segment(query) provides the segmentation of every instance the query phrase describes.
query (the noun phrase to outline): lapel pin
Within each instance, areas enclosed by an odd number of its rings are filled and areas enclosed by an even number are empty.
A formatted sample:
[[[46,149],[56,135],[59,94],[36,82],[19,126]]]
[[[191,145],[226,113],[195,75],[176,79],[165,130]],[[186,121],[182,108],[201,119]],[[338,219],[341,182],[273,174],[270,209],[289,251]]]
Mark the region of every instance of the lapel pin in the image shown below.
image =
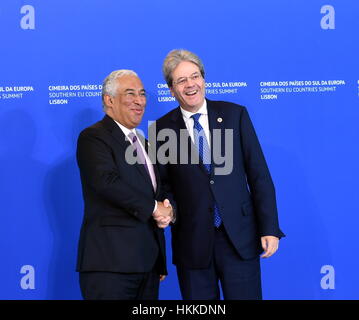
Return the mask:
[[[217,122],[221,123],[223,120],[220,116],[218,119],[217,117]]]

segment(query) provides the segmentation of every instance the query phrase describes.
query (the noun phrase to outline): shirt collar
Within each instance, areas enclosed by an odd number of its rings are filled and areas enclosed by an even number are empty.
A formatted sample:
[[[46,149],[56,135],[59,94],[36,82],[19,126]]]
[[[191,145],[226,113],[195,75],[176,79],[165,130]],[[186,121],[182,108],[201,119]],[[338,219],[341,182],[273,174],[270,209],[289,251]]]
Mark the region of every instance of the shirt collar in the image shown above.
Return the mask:
[[[132,133],[136,135],[137,137],[136,130],[134,129],[129,129],[121,124],[115,120],[114,120],[116,123],[121,129],[126,137],[127,139],[130,132],[131,133]]]
[[[197,112],[193,113],[186,110],[181,107],[180,106],[181,112],[183,116],[186,120],[190,119],[193,114],[199,113],[205,115],[207,115],[208,114],[207,109],[207,103],[205,98],[203,104]]]

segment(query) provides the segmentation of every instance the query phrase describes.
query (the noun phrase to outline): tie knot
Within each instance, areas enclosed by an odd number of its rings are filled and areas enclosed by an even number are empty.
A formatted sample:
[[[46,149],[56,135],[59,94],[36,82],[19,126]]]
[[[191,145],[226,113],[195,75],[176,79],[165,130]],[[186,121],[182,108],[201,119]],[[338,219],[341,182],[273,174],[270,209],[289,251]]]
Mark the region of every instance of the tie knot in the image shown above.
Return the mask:
[[[131,131],[128,135],[128,136],[133,143],[135,143],[137,140],[137,136],[132,132]]]
[[[201,115],[201,113],[198,113],[194,114],[191,116],[194,120],[196,122],[198,122]]]

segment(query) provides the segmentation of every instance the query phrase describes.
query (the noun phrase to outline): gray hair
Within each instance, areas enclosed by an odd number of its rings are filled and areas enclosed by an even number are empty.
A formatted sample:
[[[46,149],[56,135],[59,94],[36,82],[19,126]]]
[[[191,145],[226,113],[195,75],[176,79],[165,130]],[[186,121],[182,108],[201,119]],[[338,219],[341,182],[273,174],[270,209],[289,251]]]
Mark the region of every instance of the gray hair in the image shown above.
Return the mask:
[[[165,80],[169,87],[172,87],[173,78],[172,77],[172,73],[173,71],[181,62],[186,61],[193,63],[198,66],[199,69],[203,78],[204,78],[205,73],[203,64],[199,57],[195,54],[187,50],[183,49],[174,49],[168,53],[164,61],[162,70]]]
[[[134,71],[125,69],[120,69],[122,70],[116,70],[110,73],[104,80],[102,86],[102,100],[103,106],[105,109],[104,97],[105,95],[109,95],[113,97],[117,95],[116,94],[118,88],[118,84],[117,79],[122,77],[125,76],[130,75],[138,77],[138,76]]]

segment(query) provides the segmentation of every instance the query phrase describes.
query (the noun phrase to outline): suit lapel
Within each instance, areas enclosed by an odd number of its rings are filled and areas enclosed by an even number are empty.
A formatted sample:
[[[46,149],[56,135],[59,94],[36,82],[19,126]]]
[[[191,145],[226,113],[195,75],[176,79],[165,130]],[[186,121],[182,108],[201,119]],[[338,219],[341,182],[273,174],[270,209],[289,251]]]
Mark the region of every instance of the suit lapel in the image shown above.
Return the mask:
[[[120,128],[115,122],[112,118],[106,115],[103,119],[102,121],[104,126],[112,135],[117,141],[121,147],[125,150],[127,149],[127,147],[131,145],[129,141],[126,138],[124,134]]]
[[[224,116],[223,111],[218,108],[212,101],[206,99],[207,103],[208,119],[211,143],[211,159],[212,163],[211,168],[211,177],[214,173],[214,169],[216,165],[214,162],[214,154],[218,155],[219,150],[223,153],[224,148],[224,140],[223,142],[224,136]],[[220,133],[220,138],[221,148],[219,149],[218,142],[218,138],[216,140],[214,139],[215,133],[214,135],[215,130]],[[218,137],[218,132],[216,135],[217,135]]]
[[[112,135],[116,140],[119,144],[119,145],[123,150],[124,156],[128,147],[131,147],[131,144],[121,129],[115,122],[113,119],[106,115],[103,119],[103,123],[106,128],[110,131]],[[153,188],[151,179],[146,169],[143,164],[136,163],[132,165],[130,165],[135,167],[142,174],[144,178],[151,186]],[[140,140],[141,140],[142,143],[142,137]]]
[[[178,109],[175,109],[171,117],[171,121],[175,124],[175,129],[178,130],[178,135],[180,129],[187,129],[184,121],[183,118],[180,107],[176,108]]]

